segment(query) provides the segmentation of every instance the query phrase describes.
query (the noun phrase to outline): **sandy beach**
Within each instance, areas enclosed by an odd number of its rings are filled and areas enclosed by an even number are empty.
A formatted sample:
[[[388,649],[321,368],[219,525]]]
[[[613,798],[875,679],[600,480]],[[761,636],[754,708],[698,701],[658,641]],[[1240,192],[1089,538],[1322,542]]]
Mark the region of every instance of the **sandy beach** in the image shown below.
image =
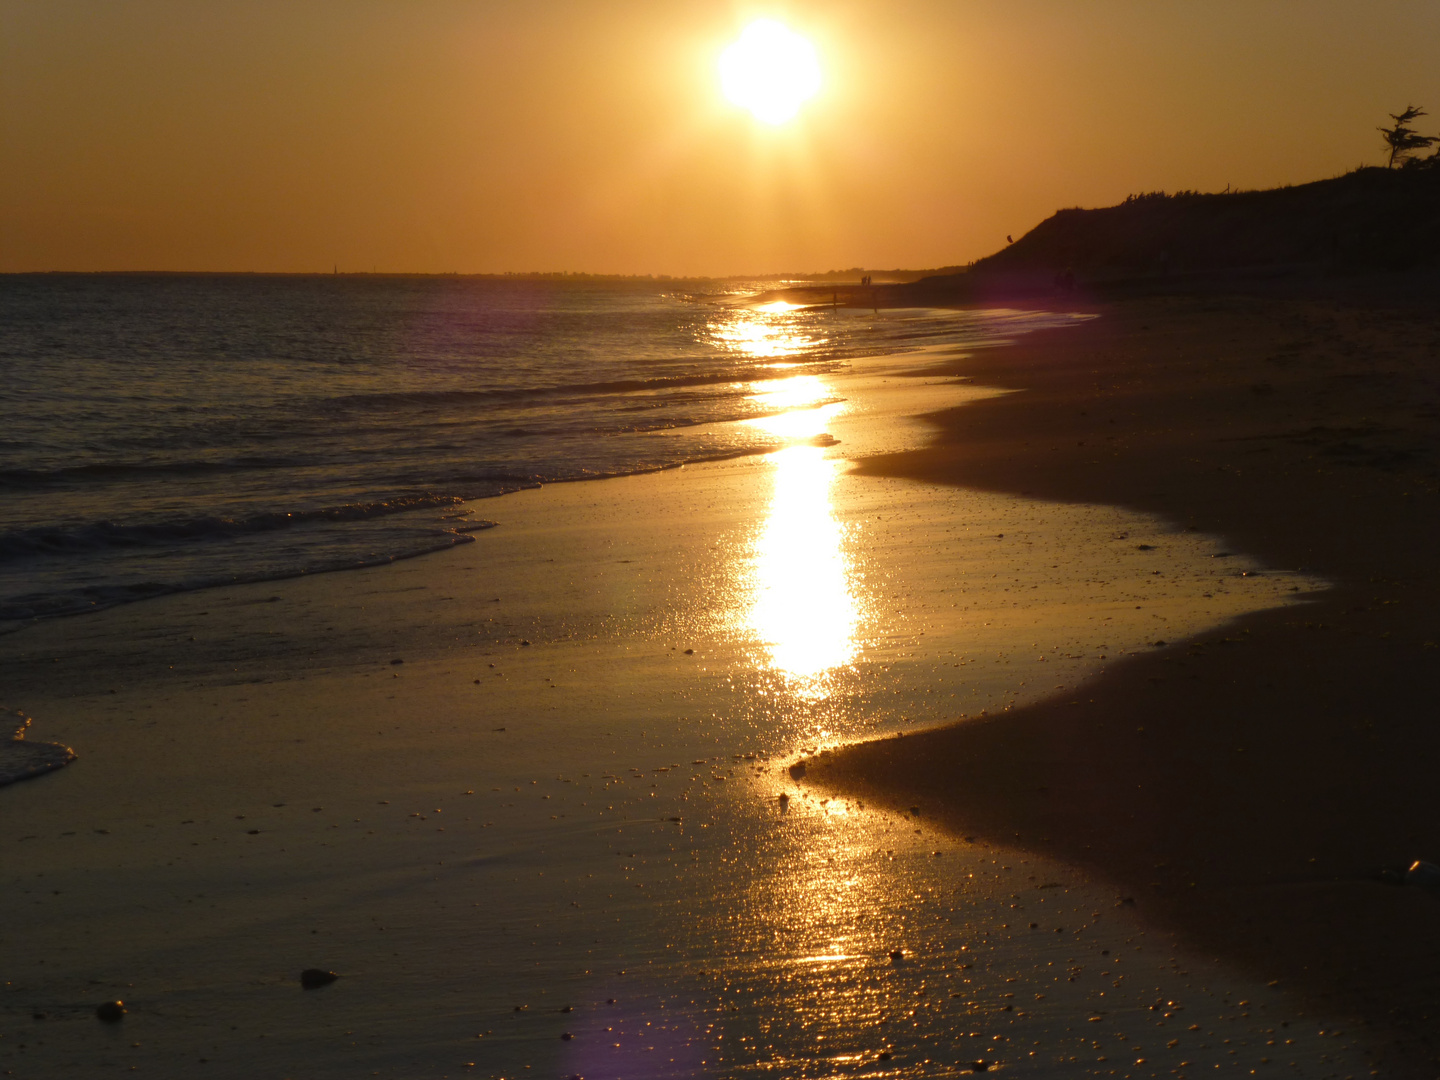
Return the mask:
[[[921,453],[865,462],[863,472],[1137,508],[1215,535],[1273,567],[1302,568],[1333,583],[1299,610],[1268,610],[1111,668],[1080,691],[991,719],[852,748],[836,756],[827,784],[899,807],[917,803],[951,827],[1087,867],[1128,895],[1146,921],[1178,930],[1187,942],[1363,1024],[1383,1075],[1434,1076],[1439,946],[1435,896],[1381,882],[1379,875],[1440,854],[1440,818],[1430,791],[1437,751],[1432,686],[1437,668],[1435,538],[1437,521],[1433,347],[1439,328],[1427,303],[1385,303],[1370,289],[1354,303],[1334,288],[1326,301],[1248,297],[1158,298],[1099,304],[1103,318],[1064,334],[1039,334],[1008,350],[976,354],[962,367],[981,382],[1024,390],[936,417],[937,444]]]
[[[1193,342],[1184,307],[1147,314],[1124,308],[960,357],[926,354],[870,361],[775,419],[794,443],[780,452],[644,476],[545,487],[472,506],[498,524],[461,549],[380,568],[191,593],[37,625],[0,639],[6,703],[36,718],[27,738],[74,746],[79,761],[53,774],[0,789],[6,829],[2,1068],[25,1078],[128,1071],[157,1076],[949,1076],[1000,1066],[1027,1075],[1146,1075],[1283,1066],[1294,1076],[1360,1075],[1372,1040],[1344,1024],[1355,998],[1321,999],[1264,940],[1286,906],[1302,931],[1363,894],[1420,924],[1433,898],[1368,884],[1360,868],[1407,857],[1421,838],[1415,822],[1366,862],[1364,815],[1311,804],[1302,820],[1267,801],[1275,753],[1331,761],[1308,713],[1245,732],[1244,759],[1213,792],[1215,722],[1204,728],[1205,758],[1182,720],[1232,683],[1150,682],[1146,672],[1256,655],[1267,631],[1288,644],[1343,600],[1348,567],[1265,544],[1206,503],[1206,516],[1125,497],[1086,456],[1036,463],[1008,436],[957,458],[958,432],[1043,430],[1048,451],[1078,388],[1045,397],[1029,374],[1049,357],[1087,355],[1138,331],[1138,318]],[[1188,908],[1126,870],[1169,858],[1167,876],[1213,907],[1271,869],[1252,919],[1218,942]],[[1345,636],[1390,675],[1424,644]],[[953,407],[937,447],[916,412]],[[339,974],[335,984],[307,992],[298,974],[311,966]],[[96,1020],[95,1004],[121,998],[130,1012],[115,1025]],[[1026,430],[1005,419],[1048,399],[1053,410]],[[1100,704],[1112,685],[1145,720]],[[1420,970],[1389,954],[1384,971],[1421,979]],[[1305,847],[1310,824],[1333,838]],[[1356,738],[1393,738],[1382,722]]]
[[[1440,3],[753,4],[0,0],[0,1051],[0,1079],[427,1080],[1077,1080],[1440,1079],[1440,569]]]

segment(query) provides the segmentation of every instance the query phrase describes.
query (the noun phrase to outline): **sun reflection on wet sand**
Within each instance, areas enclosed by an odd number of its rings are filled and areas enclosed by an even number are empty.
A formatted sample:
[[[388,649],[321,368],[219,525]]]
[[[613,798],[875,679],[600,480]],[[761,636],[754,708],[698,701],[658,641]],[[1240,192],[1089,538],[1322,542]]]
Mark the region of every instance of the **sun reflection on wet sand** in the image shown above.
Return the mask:
[[[844,463],[826,457],[824,449],[813,445],[792,445],[767,456],[775,485],[749,563],[751,582],[748,628],[766,647],[771,667],[788,677],[797,696],[812,699],[826,696],[826,673],[851,663],[858,653],[857,632],[861,614],[852,584],[853,572],[845,549],[846,527],[837,519],[832,504],[832,489]],[[843,409],[843,403],[831,401],[832,391],[820,378],[800,375],[754,395],[762,404],[791,410],[749,421],[767,432],[788,439],[807,439],[823,434],[829,421]]]
[[[799,684],[794,689],[806,697],[824,695],[823,677],[827,671],[850,663],[857,654],[856,632],[860,612],[852,591],[848,562],[843,547],[845,529],[831,511],[830,492],[841,463],[826,459],[822,448],[802,445],[788,447],[769,456],[774,468],[774,491],[753,555],[753,599],[749,614],[750,626],[769,651],[772,666]]]
[[[795,375],[775,382],[756,384],[750,399],[767,409],[791,410],[812,407],[833,397],[833,390],[817,375]]]

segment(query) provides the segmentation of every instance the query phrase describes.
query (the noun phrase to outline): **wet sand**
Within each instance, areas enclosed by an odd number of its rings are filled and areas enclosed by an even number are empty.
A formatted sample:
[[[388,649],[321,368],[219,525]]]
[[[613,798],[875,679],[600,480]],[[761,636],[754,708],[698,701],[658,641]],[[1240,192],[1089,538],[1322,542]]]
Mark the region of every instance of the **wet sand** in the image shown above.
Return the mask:
[[[1028,706],[1111,677],[1132,660],[1261,608],[1304,620],[1326,584],[1143,513],[855,471],[845,456],[918,446],[926,429],[904,417],[936,403],[989,409],[994,392],[933,372],[903,376],[935,355],[873,364],[836,388],[846,403],[796,411],[774,421],[795,443],[779,453],[653,475],[549,487],[471,506],[500,525],[457,551],[369,570],[180,595],[35,627],[0,639],[0,681],[11,704],[36,717],[28,737],[73,745],[80,758],[57,773],[2,788],[4,890],[0,890],[0,1067],[30,1078],[132,1069],[146,1076],[676,1076],[948,1076],[972,1073],[976,1060],[1033,1076],[1245,1073],[1273,1062],[1291,1075],[1344,1077],[1364,1071],[1364,1040],[1303,1000],[1148,928],[1102,876],[1015,848],[1012,835],[938,832],[928,800],[919,817],[811,786],[839,745],[941,723],[959,713],[1022,716]],[[98,1022],[94,1004],[119,997],[131,1011],[119,1025]],[[312,966],[340,973],[334,985],[306,992],[297,975]],[[997,348],[957,363],[964,371],[1007,352]]]
[[[1436,626],[1437,446],[1440,392],[1435,376],[1440,320],[1430,305],[1211,297],[1133,300],[1094,305],[1101,320],[969,357],[957,368],[980,382],[1023,391],[932,417],[938,441],[924,451],[866,461],[864,473],[1137,508],[1215,535],[1273,567],[1302,568],[1335,584],[1300,610],[1269,610],[1113,666],[1077,691],[991,718],[853,747],[835,756],[824,782],[833,789],[903,807],[913,804],[954,832],[1020,846],[1093,872],[1130,898],[1145,921],[1362,1024],[1383,1076],[1434,1076],[1440,1065],[1440,897],[1379,882],[1377,871],[1440,858],[1440,804],[1434,795],[1440,738],[1434,702],[1440,640]]]

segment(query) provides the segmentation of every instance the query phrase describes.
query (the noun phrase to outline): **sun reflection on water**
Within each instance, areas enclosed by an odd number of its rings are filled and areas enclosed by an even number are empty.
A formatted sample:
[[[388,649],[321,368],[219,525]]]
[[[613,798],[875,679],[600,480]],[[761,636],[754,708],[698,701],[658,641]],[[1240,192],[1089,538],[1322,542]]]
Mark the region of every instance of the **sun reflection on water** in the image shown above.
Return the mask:
[[[726,351],[738,353],[751,358],[779,358],[812,351],[826,342],[824,338],[808,332],[807,315],[809,309],[782,301],[751,307],[724,308],[708,320],[707,335],[712,344]]]

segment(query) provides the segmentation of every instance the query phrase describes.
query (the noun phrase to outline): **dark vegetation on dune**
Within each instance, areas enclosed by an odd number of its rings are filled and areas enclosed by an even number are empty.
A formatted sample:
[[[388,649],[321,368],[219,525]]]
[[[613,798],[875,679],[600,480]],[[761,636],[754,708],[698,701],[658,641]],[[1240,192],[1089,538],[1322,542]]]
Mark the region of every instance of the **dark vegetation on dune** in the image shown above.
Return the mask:
[[[1440,261],[1440,169],[1391,170],[1368,167],[1334,179],[1278,189],[1214,194],[1188,192],[1140,194],[1108,209],[1062,209],[1006,248],[973,264],[968,273],[979,275],[1022,273],[1048,275],[1068,271],[1091,278],[1293,265],[1346,269],[1406,270]]]
[[[1181,287],[1198,279],[1289,278],[1440,270],[1440,168],[1364,168],[1333,179],[1278,189],[1207,194],[1192,192],[1141,194],[1109,208],[1060,210],[1010,245],[955,274],[939,275],[891,288],[882,303],[896,304],[981,299],[998,294],[1051,295],[1076,289],[1110,291],[1138,287]]]
[[[960,268],[875,286],[818,284],[775,293],[799,302],[871,307],[981,303],[1020,297],[1062,296],[1077,291],[1090,297],[1191,290],[1250,283],[1384,275],[1414,276],[1440,272],[1440,153],[1423,158],[1405,156],[1440,140],[1416,135],[1403,123],[1425,113],[1412,109],[1396,116],[1396,129],[1382,129],[1387,143],[1400,139],[1391,168],[1363,167],[1334,178],[1275,189],[1210,193],[1189,191],[1134,194],[1113,207],[1060,210],[999,251]]]
[[[1440,143],[1440,136],[1425,136],[1415,129],[1425,110],[1411,105],[1390,117],[1391,124],[1378,128],[1387,156],[1387,167],[1363,167],[1335,178],[1269,190],[1137,194],[1107,209],[1062,209],[1008,246],[954,274],[937,274],[909,285],[909,293],[937,295],[993,292],[996,288],[1026,291],[1071,291],[1078,285],[1103,288],[1127,282],[1206,277],[1305,276],[1429,270],[1440,264],[1440,150],[1419,156]]]

